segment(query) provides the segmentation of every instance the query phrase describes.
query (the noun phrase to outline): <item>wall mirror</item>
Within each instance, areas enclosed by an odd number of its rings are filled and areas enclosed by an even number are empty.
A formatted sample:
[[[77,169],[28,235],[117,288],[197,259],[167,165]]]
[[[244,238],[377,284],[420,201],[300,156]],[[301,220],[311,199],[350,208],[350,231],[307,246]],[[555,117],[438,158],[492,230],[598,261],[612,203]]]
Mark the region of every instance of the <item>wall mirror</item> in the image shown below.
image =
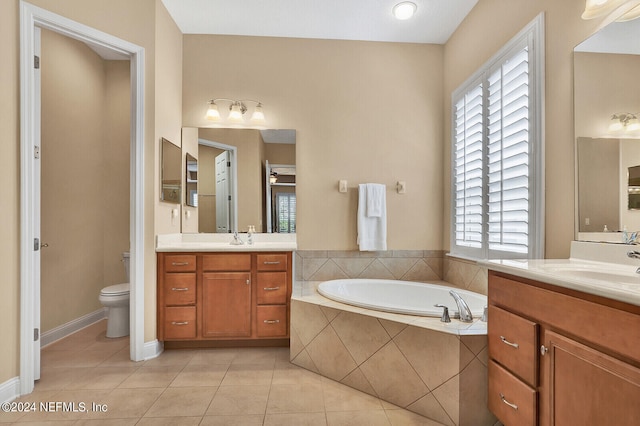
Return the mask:
[[[181,147],[162,137],[161,144],[161,162],[162,166],[161,171],[161,201],[177,204],[181,204],[182,172],[182,158]]]
[[[637,82],[640,66],[640,18],[632,21],[611,23],[574,48],[574,125],[576,140],[576,239],[595,241],[622,241],[621,231],[626,227],[630,232],[640,230],[640,211],[630,208],[630,198],[629,169],[640,165],[640,132],[632,119],[625,122],[619,119],[624,114],[635,114],[640,112],[640,86]],[[609,235],[604,237],[605,224]]]
[[[254,226],[257,232],[295,232],[295,153],[296,131],[292,129],[269,129],[265,130],[232,128],[198,128],[197,132],[198,142],[197,164],[198,170],[197,204],[198,208],[198,232],[207,233],[246,232],[250,226]],[[274,225],[275,215],[272,201],[274,194],[287,191],[288,196],[278,196],[282,199],[288,198],[287,222],[294,225],[283,227]],[[289,166],[286,179],[284,171],[280,175],[280,185],[271,185],[267,176],[269,164],[285,165]],[[274,188],[278,188],[268,196],[267,192]],[[289,185],[284,186],[285,180],[289,181]]]
[[[186,198],[185,202],[187,206],[198,207],[198,165],[197,158],[186,152],[185,177],[185,192]]]

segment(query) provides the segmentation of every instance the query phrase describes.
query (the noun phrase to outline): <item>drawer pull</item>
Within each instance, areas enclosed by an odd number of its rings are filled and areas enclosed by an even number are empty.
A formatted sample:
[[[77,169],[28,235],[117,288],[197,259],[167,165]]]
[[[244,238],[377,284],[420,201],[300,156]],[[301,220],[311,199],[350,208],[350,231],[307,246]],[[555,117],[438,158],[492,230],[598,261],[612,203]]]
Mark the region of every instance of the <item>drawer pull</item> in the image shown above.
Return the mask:
[[[172,266],[188,266],[189,264],[189,262],[172,262]]]
[[[263,264],[266,265],[278,265],[282,262],[278,261],[264,261]]]
[[[180,288],[176,287],[172,287],[171,290],[174,291],[188,291],[189,289],[190,288],[184,287]]]
[[[519,344],[515,343],[512,343],[507,340],[506,339],[504,336],[500,336],[501,341],[506,344],[514,348],[519,348]]]
[[[277,319],[275,320],[264,320],[263,323],[268,324],[276,324],[280,322],[281,321]]]
[[[519,409],[517,405],[510,402],[506,400],[505,396],[501,393],[500,392],[500,397],[503,403],[504,403],[515,410]]]
[[[171,324],[177,326],[181,326],[188,325],[189,323],[189,321],[185,321],[181,322],[172,321]]]
[[[263,290],[266,291],[275,291],[280,289],[280,287],[278,286],[276,287],[264,287]]]

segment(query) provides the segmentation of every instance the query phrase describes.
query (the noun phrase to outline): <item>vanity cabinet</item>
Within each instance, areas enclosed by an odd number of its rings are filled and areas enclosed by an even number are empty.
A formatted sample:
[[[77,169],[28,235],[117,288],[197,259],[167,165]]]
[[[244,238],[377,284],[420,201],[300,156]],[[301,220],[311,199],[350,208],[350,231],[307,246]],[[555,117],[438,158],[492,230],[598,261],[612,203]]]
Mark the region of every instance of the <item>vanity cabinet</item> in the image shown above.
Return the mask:
[[[640,307],[569,289],[490,270],[489,275],[489,315],[488,330],[489,352],[489,408],[506,426],[515,425],[637,425],[640,414]]]
[[[288,345],[291,287],[291,252],[190,253],[158,253],[158,339],[166,342],[199,343],[205,346],[207,342],[223,342],[227,344],[258,345],[270,344],[277,345]]]

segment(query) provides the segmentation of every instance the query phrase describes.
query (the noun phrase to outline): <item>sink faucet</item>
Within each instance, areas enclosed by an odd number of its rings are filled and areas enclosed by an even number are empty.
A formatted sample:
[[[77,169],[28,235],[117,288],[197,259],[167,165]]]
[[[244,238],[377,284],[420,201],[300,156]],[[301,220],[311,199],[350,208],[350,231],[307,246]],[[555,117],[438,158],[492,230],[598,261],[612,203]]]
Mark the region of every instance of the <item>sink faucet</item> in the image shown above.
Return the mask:
[[[635,250],[627,252],[627,255],[629,258],[640,259],[640,252]],[[636,273],[640,274],[640,268],[639,266],[636,270]]]
[[[234,231],[234,239],[229,243],[232,245],[240,245],[244,244],[242,240],[239,238],[238,233],[237,231]]]
[[[473,322],[473,317],[471,311],[468,305],[460,295],[454,290],[449,290],[449,294],[453,297],[457,304],[460,317],[461,322]]]

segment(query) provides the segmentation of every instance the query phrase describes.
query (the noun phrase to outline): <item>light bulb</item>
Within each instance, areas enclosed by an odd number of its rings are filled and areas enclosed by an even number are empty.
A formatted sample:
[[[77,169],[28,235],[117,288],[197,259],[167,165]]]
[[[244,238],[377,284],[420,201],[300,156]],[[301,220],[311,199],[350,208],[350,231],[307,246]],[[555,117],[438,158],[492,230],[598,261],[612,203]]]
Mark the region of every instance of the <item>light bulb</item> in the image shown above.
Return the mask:
[[[216,104],[212,102],[212,103],[209,104],[209,107],[206,114],[206,119],[213,121],[219,121],[220,119],[221,118]]]
[[[257,124],[263,124],[266,122],[264,114],[261,103],[258,103],[255,108],[251,118],[251,122]]]
[[[228,117],[229,121],[236,122],[241,122],[243,117],[241,116],[243,115],[241,109],[240,105],[236,103],[234,103],[231,107],[231,109]]]
[[[417,9],[417,5],[412,2],[402,2],[395,5],[393,9],[393,14],[397,19],[401,20],[405,20],[411,18],[415,13]]]

